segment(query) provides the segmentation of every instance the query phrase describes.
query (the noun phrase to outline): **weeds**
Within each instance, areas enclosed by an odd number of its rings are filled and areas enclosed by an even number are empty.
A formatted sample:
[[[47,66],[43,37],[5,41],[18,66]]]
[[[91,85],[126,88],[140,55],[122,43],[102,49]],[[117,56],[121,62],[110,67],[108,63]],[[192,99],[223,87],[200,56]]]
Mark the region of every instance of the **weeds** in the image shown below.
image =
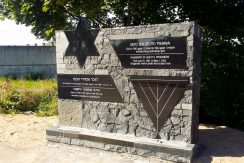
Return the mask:
[[[30,80],[22,79],[14,80],[10,78],[5,78],[1,77],[0,80],[0,113],[14,114],[18,113],[22,113],[28,111],[34,112],[39,116],[48,116],[57,115],[57,89],[56,80]]]

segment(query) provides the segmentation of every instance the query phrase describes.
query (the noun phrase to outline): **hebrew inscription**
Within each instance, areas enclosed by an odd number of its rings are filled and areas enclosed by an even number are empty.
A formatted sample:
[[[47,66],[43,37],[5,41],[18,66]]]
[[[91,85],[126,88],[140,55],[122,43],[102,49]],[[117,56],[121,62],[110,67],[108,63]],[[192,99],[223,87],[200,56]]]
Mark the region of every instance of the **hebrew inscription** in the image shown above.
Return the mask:
[[[72,99],[90,101],[114,102],[122,102],[122,99],[117,89],[111,76],[107,75],[87,75],[65,74],[59,74],[58,77],[58,97],[61,99]]]

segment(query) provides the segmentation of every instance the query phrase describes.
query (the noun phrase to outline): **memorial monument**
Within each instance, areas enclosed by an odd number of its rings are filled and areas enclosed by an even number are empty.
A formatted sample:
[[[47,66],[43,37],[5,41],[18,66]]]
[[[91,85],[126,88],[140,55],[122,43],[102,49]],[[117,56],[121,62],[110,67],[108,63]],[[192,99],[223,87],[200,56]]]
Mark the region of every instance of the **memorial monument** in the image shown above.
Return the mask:
[[[198,117],[200,97],[200,62],[201,30],[200,26],[193,22],[189,22],[170,24],[161,24],[141,26],[94,29],[90,29],[84,21],[75,31],[56,31],[56,47],[58,82],[58,95],[59,125],[47,130],[47,140],[51,141],[96,148],[112,151],[129,153],[137,155],[158,157],[162,159],[180,162],[186,162],[191,160],[198,133]]]

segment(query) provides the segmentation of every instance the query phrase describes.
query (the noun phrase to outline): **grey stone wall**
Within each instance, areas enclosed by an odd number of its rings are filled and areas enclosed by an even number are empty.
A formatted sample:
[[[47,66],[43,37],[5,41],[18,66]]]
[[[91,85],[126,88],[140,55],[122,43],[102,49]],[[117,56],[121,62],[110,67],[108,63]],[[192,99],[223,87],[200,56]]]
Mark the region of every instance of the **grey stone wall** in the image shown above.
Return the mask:
[[[182,142],[174,142],[162,140],[141,138],[142,137],[135,137],[130,135],[118,134],[113,134],[107,133],[81,128],[62,126],[59,126],[51,128],[47,131],[47,141],[52,142],[64,143],[70,145],[83,146],[91,148],[96,148],[108,151],[111,151],[121,153],[127,153],[135,155],[140,155],[140,156],[153,158],[153,157],[176,162],[190,162],[194,149],[194,144],[189,144]]]
[[[96,39],[95,44],[99,52],[99,56],[88,56],[86,62],[83,67],[79,66],[76,56],[63,56],[68,45],[68,41],[63,31],[56,32],[56,40],[57,70],[58,74],[82,74],[105,75],[111,75],[123,99],[123,103],[117,103],[71,100],[63,100],[59,99],[58,105],[59,111],[59,121],[60,125],[69,126],[73,126],[106,132],[133,135],[137,137],[155,138],[156,134],[156,130],[141,102],[138,98],[136,93],[129,79],[129,75],[160,76],[175,76],[190,77],[190,82],[185,92],[183,97],[175,107],[170,117],[160,131],[160,135],[162,139],[176,141],[182,141],[188,143],[194,143],[197,139],[198,113],[200,94],[200,43],[201,31],[199,26],[193,22],[186,23],[150,25],[145,26],[109,28],[100,30]],[[122,67],[118,58],[109,41],[111,39],[127,39],[150,38],[155,38],[162,36],[171,36],[173,37],[186,36],[187,40],[187,70],[177,69],[126,69]]]
[[[53,46],[0,46],[0,76],[9,75],[23,76],[30,73],[40,73],[44,74],[48,78],[57,76],[56,75],[56,58],[55,47]]]

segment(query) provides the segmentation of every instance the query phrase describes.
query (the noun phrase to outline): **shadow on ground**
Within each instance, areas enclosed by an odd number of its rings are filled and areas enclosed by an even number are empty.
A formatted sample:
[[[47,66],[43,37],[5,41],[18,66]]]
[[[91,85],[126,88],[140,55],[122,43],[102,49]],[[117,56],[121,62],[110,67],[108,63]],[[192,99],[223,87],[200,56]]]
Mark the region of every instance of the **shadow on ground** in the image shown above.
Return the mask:
[[[239,131],[234,129],[218,126],[209,126],[201,125],[199,132],[199,144],[198,144],[196,153],[195,153],[193,162],[200,163],[209,163],[213,161],[213,157],[229,157],[233,158],[238,157],[243,157],[244,155],[244,132]]]

